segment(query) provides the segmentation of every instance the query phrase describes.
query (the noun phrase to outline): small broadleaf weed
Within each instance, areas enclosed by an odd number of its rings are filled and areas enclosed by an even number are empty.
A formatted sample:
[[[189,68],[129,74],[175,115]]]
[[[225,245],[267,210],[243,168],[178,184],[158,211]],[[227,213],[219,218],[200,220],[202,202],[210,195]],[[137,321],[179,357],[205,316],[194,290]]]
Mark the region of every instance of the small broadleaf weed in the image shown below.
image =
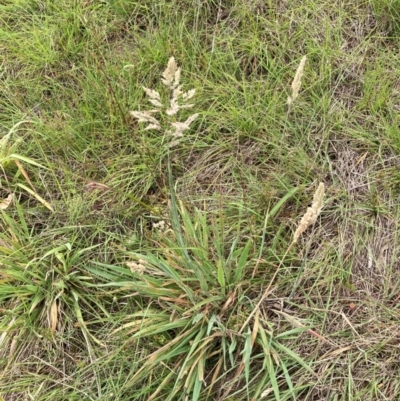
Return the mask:
[[[163,71],[161,81],[170,91],[170,99],[167,105],[163,103],[161,95],[158,91],[145,87],[143,89],[147,95],[151,104],[158,109],[146,111],[131,111],[130,114],[140,122],[149,123],[145,130],[154,130],[163,131],[162,123],[153,115],[164,111],[168,118],[170,129],[165,129],[165,133],[169,139],[169,147],[177,146],[183,136],[183,132],[189,129],[192,122],[198,117],[198,113],[193,114],[183,122],[177,121],[173,118],[182,109],[192,108],[194,105],[187,102],[193,98],[196,92],[194,89],[184,92],[182,90],[182,85],[180,84],[181,68],[177,66],[176,60],[172,56],[168,62],[167,68]]]

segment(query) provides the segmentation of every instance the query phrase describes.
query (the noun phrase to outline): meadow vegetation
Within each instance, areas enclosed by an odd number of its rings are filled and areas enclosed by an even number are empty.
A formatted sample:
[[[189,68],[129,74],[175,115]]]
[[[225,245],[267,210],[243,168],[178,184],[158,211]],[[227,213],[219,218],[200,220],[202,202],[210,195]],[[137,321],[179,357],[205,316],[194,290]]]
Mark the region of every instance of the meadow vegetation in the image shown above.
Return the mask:
[[[400,389],[400,127],[400,0],[359,0],[351,2],[314,0],[117,0],[99,1],[3,0],[0,9],[0,400],[80,401],[93,400],[255,400],[338,401],[397,400]]]

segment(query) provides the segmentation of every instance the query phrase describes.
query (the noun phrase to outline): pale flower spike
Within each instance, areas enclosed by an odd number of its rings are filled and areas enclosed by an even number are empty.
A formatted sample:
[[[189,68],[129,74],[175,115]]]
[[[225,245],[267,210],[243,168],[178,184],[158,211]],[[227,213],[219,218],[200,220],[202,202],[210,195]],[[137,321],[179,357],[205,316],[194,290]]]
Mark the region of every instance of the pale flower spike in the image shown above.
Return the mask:
[[[146,269],[146,261],[139,259],[138,263],[131,261],[126,262],[126,264],[129,268],[132,273],[136,273],[140,275],[147,270]]]
[[[161,100],[160,94],[156,91],[142,86],[143,90],[145,91],[149,98],[149,102],[153,104],[154,106],[159,107],[163,107]]]
[[[176,130],[174,131],[168,131],[167,133],[171,134],[174,137],[181,137],[183,136],[183,132],[189,129],[190,128],[190,124],[197,118],[199,114],[197,113],[188,118],[185,122],[177,122],[171,123],[172,127]]]
[[[162,79],[162,83],[168,87],[172,89],[173,89],[179,85],[180,78],[181,68],[178,68],[175,60],[174,57],[171,57],[168,62],[167,68],[164,71],[162,75],[164,79]]]
[[[182,94],[182,97],[184,101],[189,100],[194,97],[196,90],[194,89],[191,90],[186,92]]]
[[[303,232],[304,233],[307,229],[307,228],[315,223],[323,207],[323,200],[325,192],[325,187],[323,183],[320,183],[314,195],[312,206],[308,208],[306,213],[302,218],[294,234],[292,244],[296,243]]]
[[[182,109],[187,109],[191,108],[195,105],[187,103],[196,93],[195,88],[186,92],[182,92],[182,85],[180,85],[181,69],[177,64],[173,56],[168,61],[167,67],[162,74],[162,83],[170,89],[170,99],[168,105],[164,105],[159,92],[155,90],[146,87],[142,87],[148,97],[149,102],[158,109],[146,111],[131,111],[130,114],[140,122],[148,123],[146,130],[156,130],[161,131],[162,127],[160,123],[152,114],[158,113],[163,110],[167,116],[174,116]],[[189,129],[192,122],[198,117],[197,112],[182,122],[176,121],[170,118],[169,123],[172,129],[164,131],[171,139],[168,145],[169,148],[176,146],[180,141],[183,136],[183,132]]]
[[[292,88],[292,96],[288,96],[287,103],[289,107],[290,108],[298,96],[300,88],[301,88],[301,81],[303,74],[305,65],[307,58],[307,56],[303,56],[298,67],[294,78],[291,86]]]
[[[161,127],[158,121],[155,117],[151,116],[149,111],[142,112],[136,111],[131,111],[130,114],[140,122],[145,122],[150,123],[148,127],[146,127],[146,130],[153,129],[159,130],[162,128]]]

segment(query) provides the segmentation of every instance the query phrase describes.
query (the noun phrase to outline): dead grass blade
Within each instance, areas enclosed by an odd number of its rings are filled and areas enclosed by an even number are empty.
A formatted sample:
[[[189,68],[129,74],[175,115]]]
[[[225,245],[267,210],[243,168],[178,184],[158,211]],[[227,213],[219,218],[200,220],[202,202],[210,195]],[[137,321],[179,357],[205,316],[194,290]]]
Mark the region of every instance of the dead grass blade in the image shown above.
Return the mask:
[[[53,332],[54,333],[56,329],[58,320],[58,309],[57,300],[55,299],[52,303],[49,313],[49,325],[52,333]]]
[[[48,209],[52,212],[54,212],[54,210],[50,204],[46,201],[38,194],[34,191],[23,184],[19,183],[17,185],[26,191],[33,196]]]

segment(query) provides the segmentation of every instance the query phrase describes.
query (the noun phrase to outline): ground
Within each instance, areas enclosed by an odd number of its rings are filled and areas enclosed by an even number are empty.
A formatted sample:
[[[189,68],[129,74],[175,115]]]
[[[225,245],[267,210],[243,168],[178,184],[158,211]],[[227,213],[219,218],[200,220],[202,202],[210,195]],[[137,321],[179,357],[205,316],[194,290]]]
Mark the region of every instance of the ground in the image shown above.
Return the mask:
[[[338,401],[397,400],[400,392],[400,257],[400,68],[399,64],[400,4],[398,0],[333,1],[311,0],[232,0],[228,1],[164,0],[55,1],[5,0],[0,3],[0,213],[0,400],[255,400]],[[323,186],[322,210],[313,194]],[[304,214],[313,215],[312,222],[304,225]]]

